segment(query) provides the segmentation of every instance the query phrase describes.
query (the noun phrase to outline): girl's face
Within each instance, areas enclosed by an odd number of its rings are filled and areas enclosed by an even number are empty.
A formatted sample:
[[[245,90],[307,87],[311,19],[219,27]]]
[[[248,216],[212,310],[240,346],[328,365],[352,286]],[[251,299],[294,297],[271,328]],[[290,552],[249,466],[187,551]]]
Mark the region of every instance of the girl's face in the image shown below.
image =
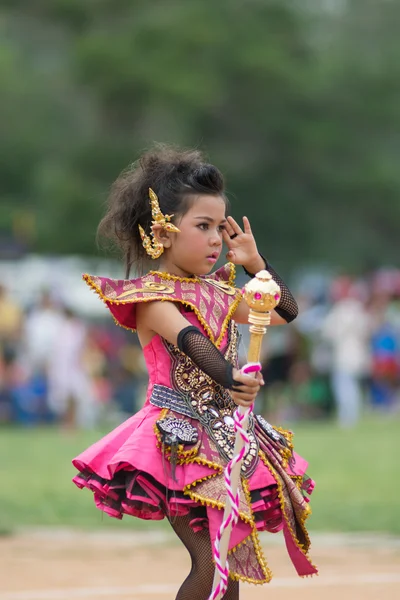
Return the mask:
[[[160,270],[180,276],[205,275],[211,270],[221,254],[222,246],[222,232],[226,224],[225,212],[226,208],[225,202],[221,196],[201,195],[196,197],[191,207],[180,220],[175,221],[176,226],[180,229],[180,233],[169,233],[166,239],[160,238],[164,244],[165,250],[161,258]]]

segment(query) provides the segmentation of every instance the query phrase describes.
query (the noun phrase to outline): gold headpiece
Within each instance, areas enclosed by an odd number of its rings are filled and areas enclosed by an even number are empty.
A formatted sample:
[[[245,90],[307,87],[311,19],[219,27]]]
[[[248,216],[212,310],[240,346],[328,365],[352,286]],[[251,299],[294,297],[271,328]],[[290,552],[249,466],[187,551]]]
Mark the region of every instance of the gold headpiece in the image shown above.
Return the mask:
[[[149,194],[153,220],[152,225],[158,224],[167,231],[174,232],[181,232],[178,228],[169,221],[175,215],[163,215],[160,209],[157,195],[155,193],[150,187],[149,189]],[[152,259],[156,259],[160,257],[164,250],[164,245],[156,240],[153,231],[151,233],[151,237],[147,236],[141,226],[139,225],[139,230],[143,245],[147,253]]]

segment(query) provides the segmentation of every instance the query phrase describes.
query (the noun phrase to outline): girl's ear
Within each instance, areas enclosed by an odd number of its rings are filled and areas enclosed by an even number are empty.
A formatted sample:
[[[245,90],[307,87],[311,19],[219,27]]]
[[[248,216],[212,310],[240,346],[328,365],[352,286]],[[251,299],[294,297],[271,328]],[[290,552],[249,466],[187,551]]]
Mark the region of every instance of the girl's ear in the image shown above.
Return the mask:
[[[171,245],[172,240],[171,239],[171,235],[173,235],[173,233],[167,231],[159,224],[154,224],[151,229],[154,234],[154,237],[157,242],[161,243],[164,247],[165,248],[169,248]]]

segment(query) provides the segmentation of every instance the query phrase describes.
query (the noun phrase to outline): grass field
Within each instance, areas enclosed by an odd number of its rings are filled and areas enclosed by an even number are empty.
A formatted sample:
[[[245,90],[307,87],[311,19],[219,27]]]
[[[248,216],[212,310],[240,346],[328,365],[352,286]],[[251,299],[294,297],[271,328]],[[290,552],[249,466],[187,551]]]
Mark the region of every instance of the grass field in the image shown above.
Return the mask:
[[[296,450],[310,461],[309,474],[318,482],[311,503],[313,514],[309,522],[310,530],[331,531],[374,531],[400,534],[400,520],[398,514],[397,474],[399,473],[399,434],[400,418],[376,418],[363,421],[355,430],[343,431],[329,423],[298,424],[294,425]],[[52,428],[29,429],[0,428],[0,503],[0,532],[5,533],[24,528],[49,526],[87,528],[120,527],[145,528],[149,526],[146,522],[126,517],[123,524],[102,514],[94,505],[92,494],[85,490],[79,490],[71,482],[74,472],[70,460],[105,432],[80,432],[68,435]]]

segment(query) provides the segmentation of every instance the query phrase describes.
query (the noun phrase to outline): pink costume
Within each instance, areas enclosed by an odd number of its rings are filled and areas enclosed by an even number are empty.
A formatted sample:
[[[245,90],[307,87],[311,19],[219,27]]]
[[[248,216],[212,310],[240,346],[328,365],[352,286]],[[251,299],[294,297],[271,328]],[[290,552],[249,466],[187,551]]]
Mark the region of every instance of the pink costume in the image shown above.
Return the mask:
[[[120,518],[125,514],[145,519],[161,520],[166,516],[193,515],[191,525],[194,531],[208,528],[212,544],[222,520],[226,493],[224,484],[223,471],[233,452],[234,432],[232,414],[236,407],[228,391],[217,384],[176,347],[157,335],[143,349],[149,376],[149,384],[145,404],[141,410],[73,460],[73,464],[80,472],[73,480],[78,487],[92,489],[97,507],[113,517]],[[250,448],[243,462],[240,486],[240,519],[232,533],[228,558],[231,578],[256,583],[269,582],[272,575],[263,556],[256,531],[283,532],[289,554],[299,576],[310,575],[317,572],[307,555],[310,541],[304,524],[310,512],[307,495],[312,491],[313,481],[305,475],[307,462],[293,451],[290,432],[273,427],[260,416],[252,415],[249,428]],[[141,278],[133,280],[116,280],[85,275],[84,279],[104,300],[118,324],[135,331],[136,303],[157,300],[176,302],[185,318],[200,329],[221,351],[227,360],[237,365],[238,333],[232,317],[241,299],[241,292],[234,287],[235,267],[229,263],[207,277],[182,278],[154,271]]]

